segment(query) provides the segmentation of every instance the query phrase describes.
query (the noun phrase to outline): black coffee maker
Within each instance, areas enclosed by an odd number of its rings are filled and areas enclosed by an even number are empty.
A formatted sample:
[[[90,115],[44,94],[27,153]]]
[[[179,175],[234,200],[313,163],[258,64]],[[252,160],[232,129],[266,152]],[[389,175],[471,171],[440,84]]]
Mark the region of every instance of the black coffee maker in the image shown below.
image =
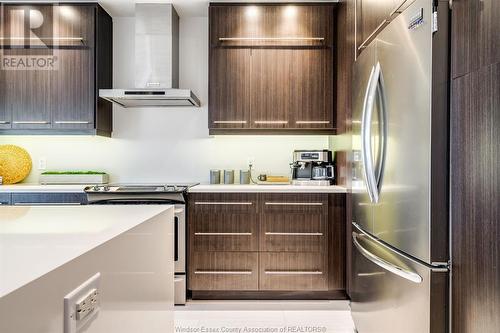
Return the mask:
[[[292,185],[315,185],[322,186],[334,184],[335,172],[332,155],[332,152],[328,150],[295,150],[293,154],[293,163],[291,163],[292,175]]]

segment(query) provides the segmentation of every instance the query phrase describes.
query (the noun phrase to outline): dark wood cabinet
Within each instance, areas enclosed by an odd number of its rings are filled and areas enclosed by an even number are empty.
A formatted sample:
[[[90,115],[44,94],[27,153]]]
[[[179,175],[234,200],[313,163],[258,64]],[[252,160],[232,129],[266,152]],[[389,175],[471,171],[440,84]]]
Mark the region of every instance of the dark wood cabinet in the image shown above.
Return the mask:
[[[251,133],[280,133],[287,132],[311,134],[320,133],[335,133],[336,126],[334,70],[335,62],[335,4],[313,5],[298,4],[288,5],[263,5],[211,4],[209,11],[210,30],[209,109],[209,129],[212,134]]]
[[[189,198],[188,231],[189,264],[188,269],[188,287],[193,293],[193,298],[319,298],[344,298],[345,280],[345,242],[345,194],[281,193],[190,193]],[[322,295],[315,293],[322,291]]]
[[[500,238],[500,211],[498,207],[500,200],[500,114],[500,62],[490,66],[485,66],[478,70],[457,78],[452,81],[451,138],[451,210],[452,275],[451,291],[453,300],[451,312],[453,332],[461,333],[488,332],[498,331],[500,324],[500,249],[498,245]],[[496,14],[496,23],[500,18],[500,13]]]
[[[112,88],[112,19],[98,4],[67,4],[63,5],[10,3],[3,5],[2,27],[5,37],[0,45],[3,55],[3,63],[0,69],[0,97],[0,134],[94,134],[110,136],[112,129],[112,108],[110,104],[98,101],[98,88]],[[30,19],[24,20],[20,17],[42,18],[42,24],[37,28],[28,28],[26,22],[33,24]]]
[[[354,0],[356,7],[356,37],[355,35],[357,52],[361,52],[375,37],[389,22],[396,14],[405,8],[412,1],[404,0]]]
[[[500,35],[500,2],[497,0],[484,0],[480,1],[464,0],[459,1],[453,1],[453,6],[451,23],[452,27],[451,41],[452,45],[452,77],[456,78],[471,72],[476,71],[482,67],[494,64],[500,62],[500,44],[498,36]]]

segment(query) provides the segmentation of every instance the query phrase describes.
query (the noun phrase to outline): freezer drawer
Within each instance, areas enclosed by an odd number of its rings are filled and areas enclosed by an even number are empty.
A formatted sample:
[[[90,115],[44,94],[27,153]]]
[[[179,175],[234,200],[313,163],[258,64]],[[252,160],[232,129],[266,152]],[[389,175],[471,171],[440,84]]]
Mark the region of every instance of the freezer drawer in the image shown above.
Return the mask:
[[[441,269],[434,270],[382,245],[355,227],[352,234],[353,258],[353,283],[351,293],[351,311],[358,333],[443,333],[448,332],[448,281],[448,271]]]

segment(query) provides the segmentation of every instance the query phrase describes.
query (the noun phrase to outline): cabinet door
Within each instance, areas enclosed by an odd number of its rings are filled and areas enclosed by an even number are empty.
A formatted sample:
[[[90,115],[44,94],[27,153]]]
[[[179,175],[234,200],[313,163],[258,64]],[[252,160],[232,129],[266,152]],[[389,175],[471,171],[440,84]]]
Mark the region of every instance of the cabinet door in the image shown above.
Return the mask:
[[[328,258],[326,254],[318,253],[289,253],[261,252],[259,255],[259,286],[260,290],[328,290]]]
[[[11,203],[11,194],[9,193],[0,193],[0,205],[10,205]]]
[[[250,49],[214,48],[210,48],[209,110],[209,128],[248,128],[250,125],[250,63]]]
[[[284,49],[254,49],[252,53],[251,75],[250,79],[251,85],[251,128],[291,128],[289,116],[292,110],[292,102],[290,98],[290,86],[292,77],[291,72],[291,63],[294,50]]]
[[[49,129],[93,128],[95,95],[94,88],[94,6],[23,5],[7,5],[3,9],[2,31],[7,38],[3,40],[3,55],[9,66],[2,66],[2,102],[0,102],[0,117],[11,118],[12,129]]]
[[[54,93],[54,99],[51,106],[52,116],[52,128],[59,129],[94,129],[94,110],[95,98],[94,83],[95,79],[94,62],[95,39],[94,35],[95,17],[95,8],[91,6],[64,6],[54,6],[56,22],[55,33],[61,36],[70,36],[74,38],[82,38],[82,42],[76,46],[56,50],[55,53],[58,59],[58,65],[55,71],[51,89]],[[70,20],[66,17],[71,12]]]
[[[12,204],[19,206],[55,205],[77,205],[86,204],[86,193],[12,193]]]
[[[389,20],[391,14],[394,10],[405,2],[405,0],[357,0],[356,2],[357,8],[356,13],[356,22],[357,30],[361,33],[356,37],[361,40],[357,40],[357,48],[368,39],[374,35],[384,22],[385,20]]]
[[[215,290],[227,291],[232,290],[259,290],[258,268],[259,262],[258,253],[250,252],[195,252],[190,261],[189,278],[189,289],[202,291]]]
[[[336,127],[334,113],[334,83],[333,58],[331,49],[306,49],[302,50],[296,50],[292,53],[291,68],[290,89],[289,93],[291,118],[292,122],[291,127],[296,128],[306,128],[313,129],[317,128],[328,129],[332,129]]]
[[[451,40],[452,58],[452,77],[456,78],[477,70],[482,67],[494,64],[500,62],[500,44],[497,39],[500,34],[500,2],[497,0],[485,0],[481,1],[454,1],[453,6],[451,22],[452,26]]]

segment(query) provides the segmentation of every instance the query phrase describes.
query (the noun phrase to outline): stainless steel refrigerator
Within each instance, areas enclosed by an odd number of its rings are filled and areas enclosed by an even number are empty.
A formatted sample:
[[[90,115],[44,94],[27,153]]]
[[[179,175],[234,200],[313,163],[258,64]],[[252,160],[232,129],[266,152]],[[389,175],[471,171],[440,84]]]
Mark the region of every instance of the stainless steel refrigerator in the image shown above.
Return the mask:
[[[448,148],[448,12],[447,3],[428,0],[415,0],[390,22],[363,51],[355,62],[354,75],[353,126],[353,152],[361,157],[354,167],[361,175],[359,181],[353,181],[352,229],[351,310],[358,333],[421,333],[448,332],[448,258]]]

